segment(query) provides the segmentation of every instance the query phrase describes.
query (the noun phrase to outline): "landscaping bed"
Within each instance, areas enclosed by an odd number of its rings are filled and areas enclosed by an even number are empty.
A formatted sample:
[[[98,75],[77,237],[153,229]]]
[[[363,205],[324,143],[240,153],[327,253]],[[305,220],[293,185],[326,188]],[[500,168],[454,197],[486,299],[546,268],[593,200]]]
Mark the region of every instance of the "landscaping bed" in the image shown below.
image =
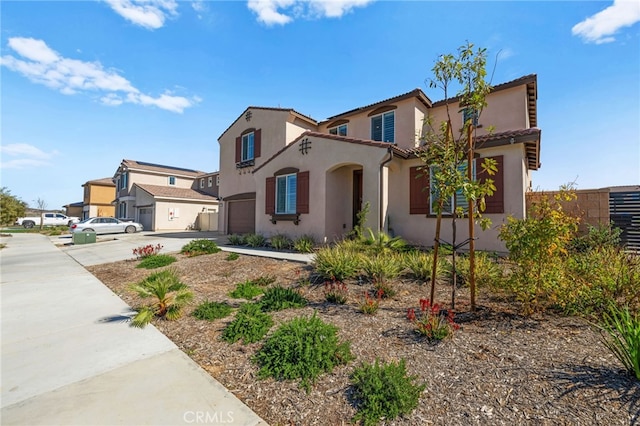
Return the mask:
[[[457,290],[455,321],[462,327],[451,338],[433,345],[417,334],[406,317],[408,308],[419,308],[419,298],[428,298],[429,288],[410,278],[394,279],[391,283],[397,292],[394,297],[382,300],[377,315],[364,315],[359,309],[364,293],[373,287],[365,281],[347,280],[348,298],[345,305],[326,303],[324,282],[299,285],[302,279],[311,277],[312,267],[297,263],[242,255],[236,260],[226,260],[229,253],[221,253],[192,257],[178,254],[176,262],[170,265],[194,293],[194,300],[187,308],[185,316],[176,321],[156,320],[152,323],[217,380],[270,424],[331,425],[349,423],[357,410],[348,376],[363,362],[372,363],[377,358],[386,362],[405,359],[408,374],[417,376],[416,383],[427,383],[418,406],[412,413],[388,424],[586,424],[626,425],[640,422],[640,383],[631,378],[601,342],[599,334],[584,319],[543,314],[526,317],[520,315],[511,301],[484,288],[479,289],[477,313],[469,312],[467,288]],[[273,332],[281,323],[300,316],[311,317],[315,311],[323,321],[339,327],[339,339],[349,341],[355,360],[319,377],[308,394],[297,382],[257,378],[258,367],[250,360],[265,341],[244,345],[241,341],[229,345],[220,338],[224,327],[233,320],[234,315],[210,322],[196,319],[191,314],[198,304],[205,301],[227,302],[236,308],[246,300],[228,297],[237,284],[265,276],[276,276],[275,285],[294,287],[310,302],[306,307],[273,312]],[[130,260],[86,268],[131,306],[140,302],[127,286],[148,276],[150,271],[136,268],[138,262]],[[439,284],[436,300],[448,307],[451,287]]]

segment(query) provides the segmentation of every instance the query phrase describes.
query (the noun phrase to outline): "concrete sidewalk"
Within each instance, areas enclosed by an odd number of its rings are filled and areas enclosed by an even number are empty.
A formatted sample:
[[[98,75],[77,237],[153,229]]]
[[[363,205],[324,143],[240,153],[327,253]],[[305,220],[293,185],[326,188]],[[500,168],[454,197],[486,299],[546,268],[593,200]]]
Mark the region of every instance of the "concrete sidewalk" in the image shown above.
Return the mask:
[[[48,238],[38,234],[15,234],[0,240],[8,246],[0,250],[0,264],[2,385],[1,390],[1,424],[6,425],[147,425],[212,424],[257,425],[266,423],[202,369],[153,326],[141,330],[128,327],[125,323],[104,319],[129,313],[128,306],[78,263],[54,246]]]

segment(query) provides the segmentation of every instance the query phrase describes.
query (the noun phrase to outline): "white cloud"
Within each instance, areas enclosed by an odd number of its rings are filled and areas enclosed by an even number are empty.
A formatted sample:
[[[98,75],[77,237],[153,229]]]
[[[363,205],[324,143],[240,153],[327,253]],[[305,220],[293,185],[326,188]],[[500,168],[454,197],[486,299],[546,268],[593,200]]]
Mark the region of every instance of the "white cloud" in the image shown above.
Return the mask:
[[[173,17],[177,15],[177,10],[178,5],[175,0],[104,0],[114,11],[130,22],[148,29],[157,29],[163,26],[167,17]]]
[[[56,150],[49,153],[43,151],[35,146],[23,143],[15,143],[0,146],[0,151],[2,154],[2,161],[0,164],[0,168],[5,169],[20,169],[38,167],[50,165],[49,160],[59,153]],[[10,157],[18,157],[5,161],[7,156]]]
[[[362,7],[367,5],[374,0],[248,0],[247,7],[257,15],[259,21],[267,25],[284,25],[299,17],[308,18],[320,18],[325,17],[334,18],[338,18],[349,12],[356,7]]]
[[[30,38],[13,37],[9,39],[8,46],[23,58],[6,55],[0,58],[0,64],[25,76],[35,83],[39,83],[68,95],[89,92],[96,92],[101,93],[100,102],[106,105],[115,106],[120,105],[125,102],[147,106],[153,106],[170,111],[180,113],[199,102],[199,98],[194,97],[190,99],[185,97],[171,95],[166,92],[158,97],[154,97],[142,93],[129,81],[114,70],[106,69],[98,62],[86,62],[76,59],[64,58],[48,47],[44,41]]]
[[[600,44],[611,42],[615,40],[614,35],[622,28],[631,26],[640,21],[640,3],[636,0],[615,0],[612,5],[577,24],[572,29],[572,34],[582,37],[585,41]]]

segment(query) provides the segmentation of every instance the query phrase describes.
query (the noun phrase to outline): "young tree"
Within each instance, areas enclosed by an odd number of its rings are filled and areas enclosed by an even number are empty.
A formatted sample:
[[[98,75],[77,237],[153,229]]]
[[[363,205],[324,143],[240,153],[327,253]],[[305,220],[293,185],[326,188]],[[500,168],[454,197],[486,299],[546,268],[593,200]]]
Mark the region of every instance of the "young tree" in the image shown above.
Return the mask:
[[[475,311],[475,274],[473,232],[474,224],[478,219],[484,230],[490,225],[489,219],[480,217],[484,207],[484,196],[492,195],[495,188],[492,179],[476,180],[473,176],[474,149],[473,130],[486,104],[486,97],[492,88],[486,80],[486,49],[474,49],[473,44],[467,43],[458,49],[457,55],[449,54],[440,56],[433,69],[434,78],[429,81],[430,87],[442,89],[445,99],[446,120],[435,126],[431,119],[426,120],[427,129],[423,137],[424,148],[419,157],[423,160],[422,173],[428,173],[430,177],[431,187],[424,190],[430,191],[430,199],[437,216],[430,298],[434,304],[436,278],[435,274],[439,251],[441,225],[443,212],[450,213],[452,218],[453,246],[453,258],[454,266],[451,305],[455,309],[455,288],[456,284],[455,263],[456,250],[470,242],[470,264],[471,309]],[[460,111],[464,113],[465,123],[458,136],[454,135],[451,116],[451,102],[459,101]],[[456,219],[466,215],[469,219],[469,230],[470,238],[461,244],[456,244]],[[492,176],[497,170],[495,160],[485,159],[479,166],[486,175]],[[454,85],[460,87],[453,100],[448,97]],[[458,200],[466,200],[467,208],[458,205]]]
[[[10,225],[14,223],[17,218],[25,215],[26,203],[10,193],[12,192],[6,187],[2,187],[0,190],[0,221],[2,225]]]
[[[38,197],[36,201],[36,205],[38,210],[40,211],[40,219],[41,217],[40,224],[40,230],[42,230],[44,225],[44,212],[47,208],[47,204],[45,200],[39,197]]]

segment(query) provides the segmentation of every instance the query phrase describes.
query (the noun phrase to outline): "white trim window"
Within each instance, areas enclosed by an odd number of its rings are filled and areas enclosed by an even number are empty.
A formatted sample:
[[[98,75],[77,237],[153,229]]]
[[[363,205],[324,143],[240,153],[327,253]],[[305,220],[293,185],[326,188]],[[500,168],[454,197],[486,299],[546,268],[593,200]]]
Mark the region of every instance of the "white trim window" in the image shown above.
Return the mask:
[[[465,214],[468,212],[468,200],[460,189],[451,199],[444,202],[442,214],[445,215],[453,215],[454,198],[455,196],[455,203],[456,207],[461,208]],[[438,191],[435,185],[436,181],[435,172],[436,174],[439,166],[432,165],[430,168],[429,184],[430,182],[430,194],[432,194],[432,201],[430,204],[430,212],[433,216],[437,214],[435,207],[435,201],[437,197]],[[458,167],[458,170],[466,175],[467,168],[467,164],[466,162]],[[476,180],[475,160],[472,163],[472,179]]]
[[[297,190],[297,174],[290,174],[287,175],[276,176],[276,214],[296,214]]]
[[[216,186],[219,187],[220,185],[220,176],[218,175],[216,175]]]
[[[347,124],[343,124],[338,126],[330,128],[329,129],[329,133],[333,135],[343,136],[347,136],[348,125]]]
[[[213,183],[213,178],[214,177],[210,176],[208,178],[208,186],[209,188],[212,187]]]
[[[205,181],[204,178],[201,178],[200,181],[200,189],[204,189],[205,185]]]
[[[249,133],[242,136],[242,152],[241,161],[248,161],[254,159],[254,139],[255,141],[254,131]]]
[[[371,140],[393,143],[395,142],[395,111],[390,111],[371,117]]]
[[[171,186],[175,186],[176,184],[176,177],[174,176],[169,176],[168,179],[168,185]]]
[[[128,172],[126,172],[121,174],[120,185],[119,189],[126,189],[127,187],[128,176]]]

